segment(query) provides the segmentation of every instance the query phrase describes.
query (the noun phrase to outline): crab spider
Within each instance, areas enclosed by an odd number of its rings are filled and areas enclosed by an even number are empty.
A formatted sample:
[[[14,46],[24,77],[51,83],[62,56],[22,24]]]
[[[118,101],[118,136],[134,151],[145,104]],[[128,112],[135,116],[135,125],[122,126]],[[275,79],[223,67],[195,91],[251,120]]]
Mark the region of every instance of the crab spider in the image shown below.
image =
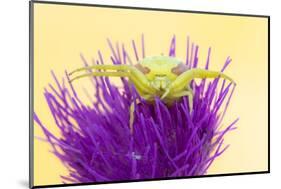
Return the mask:
[[[145,58],[135,65],[94,65],[77,69],[68,74],[71,76],[76,73],[89,70],[95,70],[90,73],[85,73],[72,78],[70,82],[81,78],[95,76],[118,77],[127,77],[131,83],[133,83],[140,96],[149,102],[153,102],[155,98],[153,97],[160,97],[163,102],[167,104],[172,104],[176,100],[184,96],[188,97],[190,113],[193,108],[193,92],[189,84],[194,78],[215,78],[220,77],[233,82],[233,80],[228,76],[220,72],[196,68],[190,70],[187,66],[177,59],[173,57],[161,56],[154,56]],[[129,124],[131,132],[134,119],[134,103],[132,103],[130,107],[130,122]]]

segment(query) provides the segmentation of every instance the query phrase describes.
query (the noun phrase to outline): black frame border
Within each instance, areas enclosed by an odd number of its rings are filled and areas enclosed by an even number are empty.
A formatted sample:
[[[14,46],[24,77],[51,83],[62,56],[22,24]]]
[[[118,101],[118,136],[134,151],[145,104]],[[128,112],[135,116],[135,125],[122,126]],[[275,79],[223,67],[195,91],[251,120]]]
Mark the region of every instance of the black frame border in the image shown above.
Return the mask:
[[[216,12],[200,11],[182,10],[157,8],[139,7],[128,6],[106,5],[97,4],[81,3],[60,2],[50,1],[42,1],[30,0],[29,3],[29,188],[42,188],[57,187],[78,186],[106,184],[121,183],[126,183],[148,181],[174,180],[179,179],[202,178],[214,177],[231,176],[245,175],[262,174],[266,174],[270,173],[270,15],[258,15],[250,14],[230,13]],[[90,182],[84,183],[62,184],[42,185],[34,186],[34,126],[33,118],[34,106],[34,85],[34,44],[34,4],[50,4],[57,5],[78,6],[91,7],[108,8],[121,9],[140,10],[149,11],[172,12],[184,13],[205,14],[213,15],[234,16],[247,17],[266,18],[268,25],[268,169],[264,171],[247,172],[233,173],[215,174],[195,176],[160,178],[153,179],[131,180],[114,181],[106,182]]]

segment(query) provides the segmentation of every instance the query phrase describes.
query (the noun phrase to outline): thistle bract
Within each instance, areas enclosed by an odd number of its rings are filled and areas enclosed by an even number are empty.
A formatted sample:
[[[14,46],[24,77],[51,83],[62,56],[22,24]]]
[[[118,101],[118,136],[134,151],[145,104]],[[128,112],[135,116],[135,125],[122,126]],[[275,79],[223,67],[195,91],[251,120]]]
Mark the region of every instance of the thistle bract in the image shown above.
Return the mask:
[[[62,180],[67,183],[106,182],[128,180],[143,180],[180,177],[204,175],[214,160],[224,152],[228,146],[223,145],[224,135],[235,128],[236,119],[221,131],[219,129],[235,87],[230,83],[220,78],[209,80],[192,81],[190,85],[194,92],[193,105],[193,110],[189,111],[188,98],[183,97],[167,107],[157,96],[154,103],[148,103],[139,96],[134,87],[127,79],[121,78],[122,86],[116,86],[106,77],[91,77],[95,90],[92,96],[94,100],[91,105],[87,105],[81,101],[72,84],[64,81],[69,80],[68,73],[61,82],[52,71],[56,86],[50,84],[44,94],[47,102],[56,124],[61,132],[61,136],[54,136],[34,112],[34,119],[44,132],[47,140],[52,146],[53,152],[69,169],[69,175],[63,175]],[[145,57],[144,39],[142,35],[141,49],[137,48],[135,41],[131,41],[134,55],[130,55],[123,45],[116,43],[116,47],[108,40],[112,54],[111,59],[113,64],[132,64]],[[186,65],[190,68],[198,68],[198,46],[193,44],[190,47],[188,39],[186,58]],[[135,102],[133,132],[129,129],[130,111],[130,104]],[[176,57],[176,38],[173,36],[168,56]],[[98,57],[94,64],[104,64],[102,53],[98,51]],[[222,73],[231,61],[228,57],[221,69]],[[209,69],[210,52],[209,48],[205,69]],[[88,65],[86,59],[82,57],[84,64]]]

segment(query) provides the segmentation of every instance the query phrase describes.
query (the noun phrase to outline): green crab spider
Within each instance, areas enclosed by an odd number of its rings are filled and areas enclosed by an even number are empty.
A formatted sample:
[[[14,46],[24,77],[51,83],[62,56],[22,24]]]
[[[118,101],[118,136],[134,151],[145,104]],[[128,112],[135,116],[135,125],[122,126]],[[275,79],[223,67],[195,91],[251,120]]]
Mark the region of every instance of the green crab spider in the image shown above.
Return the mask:
[[[95,76],[118,77],[127,77],[129,80],[135,87],[140,96],[149,102],[153,102],[155,98],[153,97],[160,97],[163,102],[168,105],[172,104],[176,100],[184,96],[187,96],[189,100],[189,108],[191,113],[193,106],[193,92],[190,86],[191,81],[196,78],[215,78],[220,77],[229,80],[235,84],[233,80],[228,76],[220,72],[196,68],[190,69],[177,58],[165,56],[153,56],[144,58],[135,65],[95,65],[79,68],[68,74],[72,77],[73,74],[83,71],[95,70],[90,73],[85,73],[72,78],[70,82],[81,78]],[[134,117],[134,103],[132,103],[130,107],[130,120],[129,125],[132,132]]]

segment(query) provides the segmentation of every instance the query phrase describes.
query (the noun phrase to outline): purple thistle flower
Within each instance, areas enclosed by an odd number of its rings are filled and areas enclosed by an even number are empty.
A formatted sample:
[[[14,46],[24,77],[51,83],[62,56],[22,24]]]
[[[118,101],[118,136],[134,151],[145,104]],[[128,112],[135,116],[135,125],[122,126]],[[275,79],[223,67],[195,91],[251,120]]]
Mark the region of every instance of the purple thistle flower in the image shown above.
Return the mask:
[[[60,130],[61,136],[54,136],[40,120],[34,112],[34,119],[44,132],[48,142],[52,145],[53,153],[69,168],[69,175],[62,176],[63,181],[72,183],[83,182],[108,182],[112,181],[165,178],[204,175],[214,160],[224,152],[228,146],[223,147],[224,135],[231,130],[235,129],[234,125],[238,120],[233,121],[230,125],[223,130],[219,129],[235,87],[224,80],[218,78],[210,81],[204,79],[199,82],[191,81],[191,87],[194,92],[194,102],[192,114],[189,113],[188,98],[184,97],[170,106],[165,105],[160,99],[156,98],[154,104],[149,104],[139,96],[133,86],[128,83],[127,79],[121,78],[122,86],[118,87],[112,84],[107,77],[92,77],[93,85],[96,90],[93,96],[96,100],[90,106],[83,103],[80,99],[73,86],[67,82],[60,82],[52,71],[56,86],[50,84],[44,95],[57,126]],[[118,44],[114,47],[109,39],[108,43],[112,53],[111,58],[113,64],[131,64],[145,57],[144,39],[142,35],[141,50],[138,50],[137,45],[133,39],[132,44],[135,61],[133,61],[123,45]],[[190,49],[188,39],[186,58],[186,64],[191,68],[198,67],[198,46],[193,44]],[[132,133],[129,127],[130,111],[129,112],[131,102],[135,102],[134,132]],[[168,56],[176,56],[176,39],[174,35],[170,47]],[[102,53],[98,51],[98,59],[93,63],[104,64]],[[209,49],[205,70],[209,67],[211,49]],[[221,71],[225,69],[232,60],[228,57]],[[82,55],[83,64],[88,65]],[[69,80],[67,72],[65,79]]]

